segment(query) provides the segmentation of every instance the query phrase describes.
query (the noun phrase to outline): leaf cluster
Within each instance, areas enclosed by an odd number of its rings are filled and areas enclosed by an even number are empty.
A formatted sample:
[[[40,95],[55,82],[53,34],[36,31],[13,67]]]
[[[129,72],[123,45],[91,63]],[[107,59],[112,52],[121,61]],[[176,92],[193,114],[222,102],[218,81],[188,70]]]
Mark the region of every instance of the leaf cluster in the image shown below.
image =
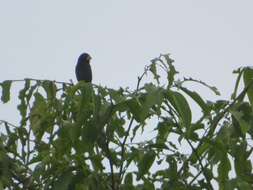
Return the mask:
[[[10,102],[11,87],[12,83],[22,82],[23,86],[18,95],[19,102],[17,109],[20,115],[20,122],[15,125],[8,121],[0,120],[0,189],[75,189],[79,190],[106,189],[118,190],[135,189],[216,189],[252,189],[253,180],[252,163],[253,113],[253,69],[249,67],[241,68],[234,72],[238,75],[235,87],[230,100],[220,100],[213,102],[206,100],[197,92],[187,87],[186,83],[197,83],[205,86],[218,95],[217,89],[201,81],[190,78],[178,79],[176,70],[168,53],[153,59],[138,79],[136,89],[113,89],[83,82],[75,84],[47,80],[25,79],[20,81],[10,80],[3,81],[0,85],[2,90],[1,97],[2,103]],[[191,107],[192,103],[198,104],[201,114],[193,121],[194,112]],[[142,84],[146,75],[152,75],[153,81]],[[149,130],[154,134],[151,138],[146,134]],[[238,94],[240,82],[244,87]],[[161,81],[163,76],[167,80],[163,85]]]

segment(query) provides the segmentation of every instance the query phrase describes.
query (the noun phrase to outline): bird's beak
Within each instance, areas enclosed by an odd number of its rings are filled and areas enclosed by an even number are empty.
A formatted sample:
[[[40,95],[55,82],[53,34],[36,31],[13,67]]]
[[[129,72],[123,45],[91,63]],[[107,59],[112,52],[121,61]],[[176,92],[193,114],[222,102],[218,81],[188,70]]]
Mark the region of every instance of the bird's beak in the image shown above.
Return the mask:
[[[88,56],[87,59],[89,61],[93,58],[90,56]]]

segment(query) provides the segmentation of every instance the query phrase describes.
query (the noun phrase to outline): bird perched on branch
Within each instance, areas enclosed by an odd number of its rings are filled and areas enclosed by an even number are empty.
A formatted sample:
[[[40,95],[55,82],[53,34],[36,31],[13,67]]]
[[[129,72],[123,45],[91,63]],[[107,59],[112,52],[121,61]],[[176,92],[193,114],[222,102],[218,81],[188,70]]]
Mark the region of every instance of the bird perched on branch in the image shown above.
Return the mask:
[[[84,53],[79,56],[75,70],[77,80],[80,81],[91,82],[92,80],[92,72],[90,64],[91,56],[89,54],[85,53]]]

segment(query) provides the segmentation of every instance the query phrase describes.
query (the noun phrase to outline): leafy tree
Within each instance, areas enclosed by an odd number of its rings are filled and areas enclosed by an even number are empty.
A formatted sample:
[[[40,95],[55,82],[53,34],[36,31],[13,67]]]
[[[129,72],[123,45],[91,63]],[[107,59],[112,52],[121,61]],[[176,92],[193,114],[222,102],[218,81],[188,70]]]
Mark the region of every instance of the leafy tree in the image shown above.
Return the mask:
[[[101,189],[122,190],[177,189],[181,190],[216,189],[253,189],[252,159],[253,115],[253,69],[248,67],[236,69],[237,80],[230,100],[207,101],[199,93],[188,88],[186,83],[197,83],[205,86],[218,95],[217,89],[203,82],[190,78],[179,79],[172,59],[166,54],[153,59],[138,79],[136,90],[122,89],[113,89],[83,82],[75,84],[45,80],[25,79],[20,81],[14,80],[7,80],[0,83],[2,88],[1,99],[3,103],[9,102],[11,85],[20,82],[24,85],[18,95],[19,103],[17,107],[20,115],[20,121],[17,125],[1,119],[0,154],[0,189],[59,189],[64,190],[71,189],[84,190]],[[198,104],[202,114],[193,114],[192,103]],[[145,75],[152,76],[152,81],[143,82]],[[244,86],[243,90],[239,87],[242,82]]]

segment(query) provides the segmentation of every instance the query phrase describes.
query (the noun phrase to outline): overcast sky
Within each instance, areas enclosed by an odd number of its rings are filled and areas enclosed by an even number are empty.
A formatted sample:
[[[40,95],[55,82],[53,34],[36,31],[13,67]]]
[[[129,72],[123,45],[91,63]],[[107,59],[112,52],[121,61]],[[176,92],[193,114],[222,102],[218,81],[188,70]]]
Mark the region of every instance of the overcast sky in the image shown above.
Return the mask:
[[[253,26],[252,22],[253,14],[253,0],[187,0],[183,1],[161,0],[129,0],[125,1],[115,0],[97,1],[77,0],[73,1],[61,0],[24,0],[20,1],[8,0],[0,0],[0,81],[10,79],[36,78],[63,81],[75,80],[74,68],[79,54],[83,52],[89,52],[93,58],[92,63],[94,83],[114,87],[125,86],[135,87],[138,75],[142,72],[145,65],[149,64],[149,60],[157,56],[161,53],[171,53],[175,61],[176,68],[184,75],[200,79],[219,88],[223,97],[229,97],[235,81],[235,76],[231,74],[233,70],[241,66],[252,65],[253,61]],[[0,105],[1,116],[6,113],[5,105]]]

